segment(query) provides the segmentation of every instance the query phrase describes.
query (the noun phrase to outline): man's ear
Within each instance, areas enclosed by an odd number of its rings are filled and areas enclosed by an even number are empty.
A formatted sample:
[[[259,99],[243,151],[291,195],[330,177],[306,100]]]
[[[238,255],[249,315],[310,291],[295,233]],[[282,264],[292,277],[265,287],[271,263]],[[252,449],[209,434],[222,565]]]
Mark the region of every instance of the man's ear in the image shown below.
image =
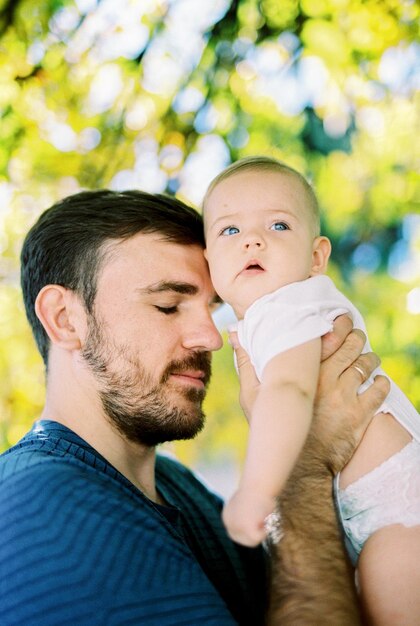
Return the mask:
[[[208,262],[208,257],[207,250],[205,247],[203,250],[204,257]]]
[[[331,252],[331,245],[330,240],[324,236],[320,236],[315,239],[313,243],[312,254],[312,266],[310,276],[314,276],[316,275],[325,273]]]
[[[35,310],[36,314],[43,326],[52,344],[54,344],[66,350],[77,350],[81,348],[81,343],[78,329],[79,325],[77,322],[80,316],[82,306],[75,293],[59,285],[45,285],[38,295],[35,304]]]

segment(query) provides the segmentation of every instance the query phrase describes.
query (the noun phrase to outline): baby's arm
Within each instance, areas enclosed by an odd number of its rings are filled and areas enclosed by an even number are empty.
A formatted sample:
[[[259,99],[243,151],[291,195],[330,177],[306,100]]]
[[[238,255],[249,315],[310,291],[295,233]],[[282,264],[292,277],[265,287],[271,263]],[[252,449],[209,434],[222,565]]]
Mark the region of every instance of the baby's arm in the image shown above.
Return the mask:
[[[317,386],[320,363],[321,347],[321,340],[318,338],[275,356],[265,367],[252,412],[247,453],[242,477],[238,489],[224,509],[223,518],[230,536],[235,540],[245,545],[255,546],[265,538],[266,532],[264,525],[265,518],[274,511],[277,499],[302,449],[311,424],[314,398]]]

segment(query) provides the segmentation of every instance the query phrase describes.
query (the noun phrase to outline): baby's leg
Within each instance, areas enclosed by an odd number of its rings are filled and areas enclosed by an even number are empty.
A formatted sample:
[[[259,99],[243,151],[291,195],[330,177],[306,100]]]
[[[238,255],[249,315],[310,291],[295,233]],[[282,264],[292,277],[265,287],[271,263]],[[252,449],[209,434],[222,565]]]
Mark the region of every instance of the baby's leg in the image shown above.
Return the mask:
[[[411,441],[412,437],[390,413],[379,413],[374,417],[366,431],[363,438],[350,461],[340,474],[340,488],[344,489],[357,480],[371,471],[399,451]]]
[[[361,599],[365,612],[368,624],[375,626],[418,626],[420,622],[420,526],[410,527],[399,525],[385,527],[377,531],[368,539],[363,548],[359,559],[358,568]]]
[[[254,413],[251,421],[246,458],[238,489],[233,496],[226,504],[223,511],[223,520],[230,536],[233,540],[250,547],[255,546],[265,539],[267,532],[265,525],[266,518],[275,511],[277,500],[297,460],[305,441],[312,418],[312,400],[299,392],[299,388],[292,384],[280,385],[273,390],[268,384],[261,388],[254,406]]]
[[[410,436],[389,414],[374,419],[378,422],[364,438],[359,449],[347,467],[345,474],[344,491],[339,491],[340,512],[347,537],[357,551],[361,549],[358,565],[360,593],[368,624],[383,626],[408,626],[420,624],[420,496],[420,442],[412,440]]]
[[[224,508],[223,517],[227,530],[232,539],[248,546],[255,546],[266,537],[265,518],[274,511],[277,498],[283,489],[304,445],[311,425],[313,413],[313,400],[316,390],[318,378],[321,348],[321,340],[318,338],[274,356],[266,365],[253,407],[245,462],[238,490]]]
[[[296,416],[294,420],[289,419],[289,413],[277,411],[275,406],[267,406],[266,413],[262,414],[256,411],[251,421],[246,458],[238,489],[226,504],[223,511],[223,520],[230,536],[233,540],[250,547],[255,546],[265,539],[267,532],[265,525],[266,518],[274,512],[278,498],[303,446],[312,415],[311,406],[307,407],[306,416],[299,415],[297,407],[292,406],[290,414]]]
[[[265,523],[266,518],[274,511],[276,504],[276,496],[271,497],[260,489],[257,488],[254,490],[247,488],[243,489],[238,489],[224,507],[222,518],[230,536],[233,540],[240,543],[245,546],[254,547],[263,541],[267,534]]]
[[[266,415],[254,417],[251,426],[245,463],[238,488],[225,505],[222,516],[226,528],[230,537],[235,541],[249,547],[256,546],[266,538],[265,520],[275,510],[277,498],[280,493],[285,481],[285,468],[296,459],[289,459],[284,451],[285,441],[289,442],[287,428],[273,410]]]

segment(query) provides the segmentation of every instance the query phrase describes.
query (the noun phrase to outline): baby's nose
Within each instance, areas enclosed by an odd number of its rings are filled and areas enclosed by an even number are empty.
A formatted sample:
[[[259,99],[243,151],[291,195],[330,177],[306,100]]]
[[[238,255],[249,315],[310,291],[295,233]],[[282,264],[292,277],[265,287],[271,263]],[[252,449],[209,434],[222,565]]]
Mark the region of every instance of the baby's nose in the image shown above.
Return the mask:
[[[251,247],[255,247],[259,248],[263,247],[264,243],[263,239],[259,234],[255,233],[250,233],[245,239],[245,246],[247,250]]]

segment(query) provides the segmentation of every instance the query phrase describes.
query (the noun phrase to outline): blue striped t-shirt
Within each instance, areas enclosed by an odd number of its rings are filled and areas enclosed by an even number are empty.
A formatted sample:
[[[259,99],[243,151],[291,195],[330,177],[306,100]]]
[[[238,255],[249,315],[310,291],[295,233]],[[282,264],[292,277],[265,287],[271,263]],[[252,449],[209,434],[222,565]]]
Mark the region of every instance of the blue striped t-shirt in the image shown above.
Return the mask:
[[[205,488],[190,471],[174,460],[158,455],[156,467],[157,489],[171,506],[161,507],[153,503],[88,444],[66,427],[52,421],[40,421],[18,444],[0,456],[0,625],[5,626],[121,626],[125,625],[158,626],[258,626],[263,623],[266,581],[263,550],[244,548],[233,543],[227,536],[220,518],[221,500]]]

